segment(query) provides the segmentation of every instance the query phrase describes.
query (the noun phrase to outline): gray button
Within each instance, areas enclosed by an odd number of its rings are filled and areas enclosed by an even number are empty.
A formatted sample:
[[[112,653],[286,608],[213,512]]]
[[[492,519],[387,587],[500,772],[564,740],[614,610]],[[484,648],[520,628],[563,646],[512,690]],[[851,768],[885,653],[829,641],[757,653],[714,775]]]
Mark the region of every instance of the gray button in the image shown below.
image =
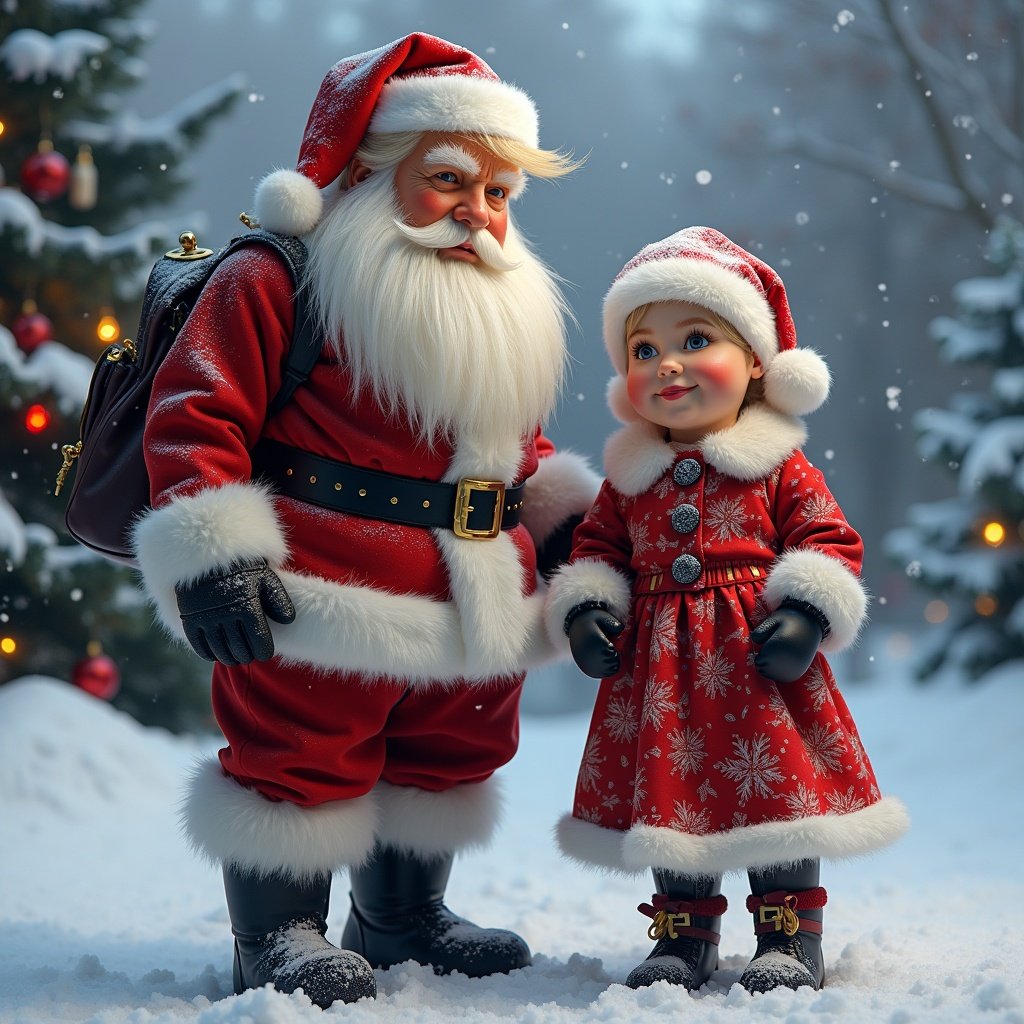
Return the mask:
[[[683,486],[688,486],[696,482],[700,477],[702,473],[702,468],[700,464],[697,460],[690,458],[686,458],[679,461],[675,466],[673,472],[673,478],[678,485]]]
[[[687,585],[696,581],[702,573],[703,567],[697,558],[689,554],[685,554],[677,557],[673,562],[671,569],[671,573],[675,581],[683,585]]]
[[[682,534],[692,533],[696,529],[700,521],[700,512],[693,504],[683,504],[672,510],[670,515],[673,529]]]

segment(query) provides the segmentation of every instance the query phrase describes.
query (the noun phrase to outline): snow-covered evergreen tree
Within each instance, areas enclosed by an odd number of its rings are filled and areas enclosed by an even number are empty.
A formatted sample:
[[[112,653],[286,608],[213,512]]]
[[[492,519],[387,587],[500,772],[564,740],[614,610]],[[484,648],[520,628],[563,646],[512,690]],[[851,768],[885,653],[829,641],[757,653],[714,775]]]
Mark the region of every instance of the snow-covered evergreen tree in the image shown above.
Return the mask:
[[[980,365],[993,368],[981,391],[976,380],[965,380],[964,390],[953,395],[948,409],[924,409],[915,416],[921,454],[930,461],[946,465],[957,475],[956,496],[910,507],[907,526],[889,533],[886,550],[905,565],[911,578],[936,594],[927,616],[934,622],[918,663],[918,675],[926,680],[946,665],[974,681],[996,666],[1024,657],[1024,225],[1004,221],[993,233],[989,256],[999,274],[961,281],[954,289],[957,316],[936,318],[931,327],[943,360],[953,365]]]
[[[108,563],[74,543],[63,529],[64,500],[53,496],[61,445],[74,443],[94,361],[106,345],[134,329],[147,272],[157,254],[175,246],[182,226],[168,223],[166,204],[185,184],[186,162],[193,146],[235,99],[243,84],[235,76],[197,91],[183,82],[183,98],[166,114],[146,120],[126,107],[124,93],[145,78],[148,69],[139,56],[148,36],[148,24],[136,14],[143,0],[39,0],[0,6],[0,76],[4,83],[0,136],[0,238],[4,272],[0,276],[0,585],[0,682],[35,672],[69,679],[82,659],[100,648],[120,666],[123,683],[116,702],[145,722],[182,728],[206,713],[202,666],[194,657],[171,647],[153,624],[127,568]],[[104,337],[97,328],[105,315],[123,326]]]

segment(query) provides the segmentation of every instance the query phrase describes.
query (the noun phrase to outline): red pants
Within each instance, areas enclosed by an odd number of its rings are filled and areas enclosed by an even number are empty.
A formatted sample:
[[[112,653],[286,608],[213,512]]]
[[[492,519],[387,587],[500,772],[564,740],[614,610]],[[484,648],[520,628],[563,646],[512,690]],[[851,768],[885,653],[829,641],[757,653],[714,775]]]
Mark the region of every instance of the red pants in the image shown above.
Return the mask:
[[[523,675],[512,676],[483,685],[409,686],[348,673],[312,672],[307,668],[284,666],[275,659],[232,668],[215,665],[212,686],[213,711],[229,746],[220,751],[220,762],[228,774],[267,797],[306,806],[363,796],[380,781],[437,792],[462,784],[482,782],[513,757],[518,745],[518,708]]]

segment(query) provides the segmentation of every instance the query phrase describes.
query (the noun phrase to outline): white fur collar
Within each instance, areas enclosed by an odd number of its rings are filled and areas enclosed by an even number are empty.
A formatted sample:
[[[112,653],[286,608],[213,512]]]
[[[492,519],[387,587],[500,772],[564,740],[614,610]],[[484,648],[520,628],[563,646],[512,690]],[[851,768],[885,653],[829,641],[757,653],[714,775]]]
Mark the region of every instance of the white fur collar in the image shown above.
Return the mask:
[[[741,480],[752,481],[766,477],[790,455],[801,447],[806,439],[806,429],[802,420],[782,414],[763,404],[757,404],[744,411],[734,426],[707,436],[697,447],[708,464],[723,473]],[[625,426],[609,437],[604,454],[605,472],[610,483],[622,494],[636,496],[648,490],[675,462],[678,451],[664,440],[663,428],[644,421],[636,421]]]

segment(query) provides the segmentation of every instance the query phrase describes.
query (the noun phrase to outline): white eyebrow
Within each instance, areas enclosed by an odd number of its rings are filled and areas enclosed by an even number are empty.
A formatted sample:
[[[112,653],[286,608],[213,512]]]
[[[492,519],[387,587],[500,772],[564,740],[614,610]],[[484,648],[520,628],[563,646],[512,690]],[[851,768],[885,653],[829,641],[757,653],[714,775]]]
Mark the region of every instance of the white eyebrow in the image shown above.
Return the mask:
[[[481,172],[480,164],[470,153],[461,147],[450,143],[446,143],[433,148],[426,153],[423,159],[424,166],[451,166],[471,175],[479,176]]]
[[[499,171],[494,174],[493,181],[508,188],[509,199],[515,198],[523,192],[526,186],[527,180],[526,175],[520,171]]]

